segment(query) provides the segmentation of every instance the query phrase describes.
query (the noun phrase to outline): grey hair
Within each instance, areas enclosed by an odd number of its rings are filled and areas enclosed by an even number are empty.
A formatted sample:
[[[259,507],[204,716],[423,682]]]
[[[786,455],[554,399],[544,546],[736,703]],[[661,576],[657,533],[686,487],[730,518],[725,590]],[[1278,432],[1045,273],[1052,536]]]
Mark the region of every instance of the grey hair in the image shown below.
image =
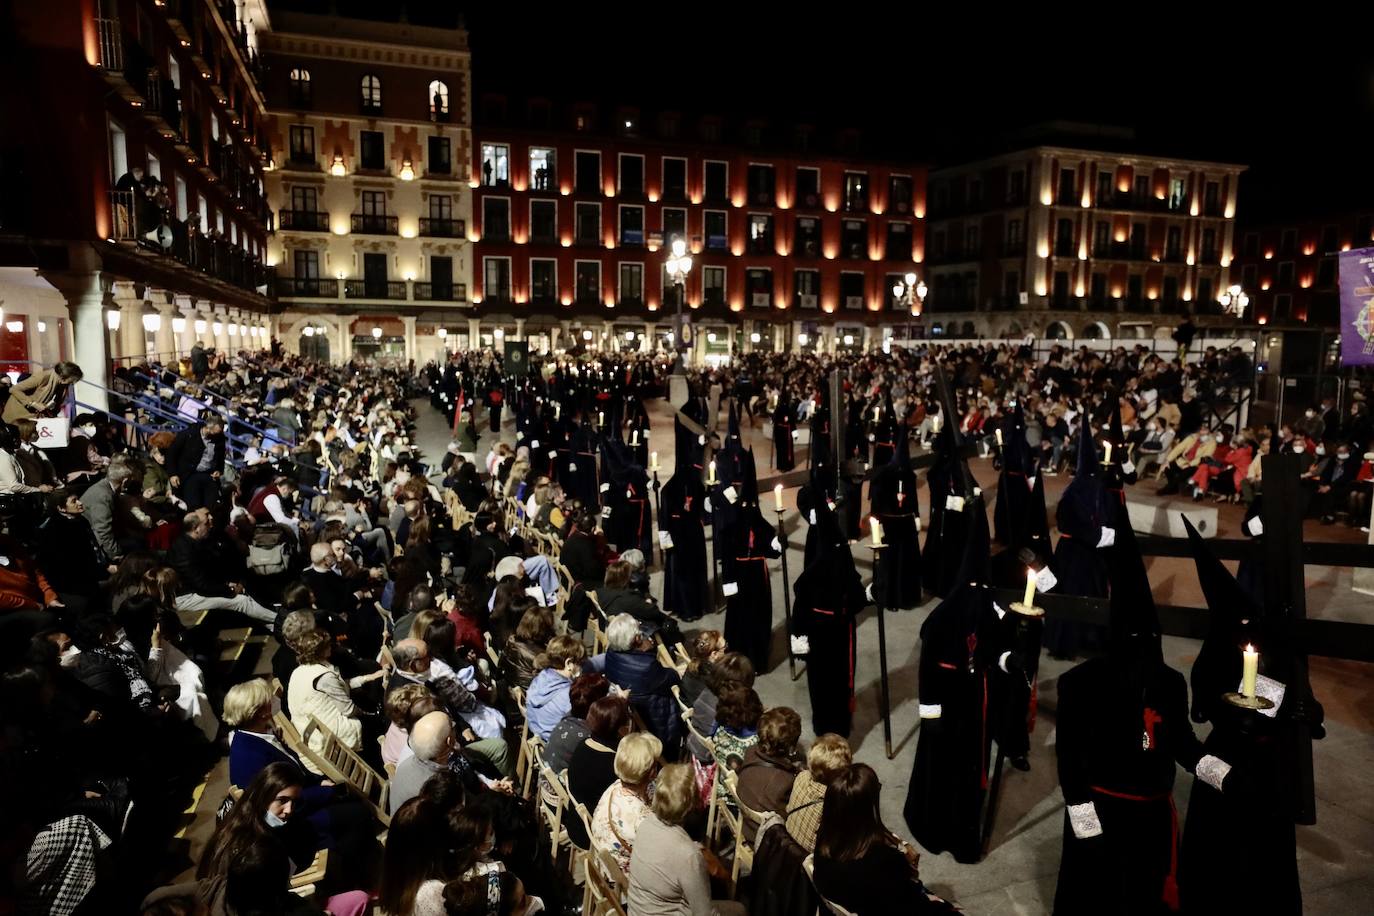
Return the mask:
[[[404,640],[392,647],[391,652],[396,667],[402,671],[410,672],[415,662],[424,657],[428,653],[422,642],[418,646],[412,642]]]
[[[640,634],[640,625],[638,620],[630,614],[623,613],[612,617],[607,626],[606,633],[609,651],[623,652],[632,649],[635,638]]]
[[[142,464],[135,458],[124,455],[116,455],[110,462],[107,472],[107,477],[113,485],[120,485],[135,477],[141,477],[143,473]]]
[[[313,610],[298,610],[290,612],[283,621],[281,629],[281,637],[288,647],[294,649],[295,642],[300,636],[316,627],[316,617]]]
[[[637,548],[633,548],[620,553],[620,559],[628,564],[636,571],[642,571],[645,566],[645,557],[642,551]]]

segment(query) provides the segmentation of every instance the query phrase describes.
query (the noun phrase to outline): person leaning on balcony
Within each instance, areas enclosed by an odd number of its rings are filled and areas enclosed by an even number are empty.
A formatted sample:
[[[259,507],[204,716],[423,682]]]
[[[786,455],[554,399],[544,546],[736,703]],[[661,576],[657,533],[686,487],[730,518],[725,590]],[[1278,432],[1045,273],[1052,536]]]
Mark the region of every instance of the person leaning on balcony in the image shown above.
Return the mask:
[[[9,398],[4,407],[3,420],[9,424],[22,419],[54,416],[63,405],[69,387],[82,379],[83,375],[82,369],[74,362],[59,362],[50,369],[39,370],[10,388]]]

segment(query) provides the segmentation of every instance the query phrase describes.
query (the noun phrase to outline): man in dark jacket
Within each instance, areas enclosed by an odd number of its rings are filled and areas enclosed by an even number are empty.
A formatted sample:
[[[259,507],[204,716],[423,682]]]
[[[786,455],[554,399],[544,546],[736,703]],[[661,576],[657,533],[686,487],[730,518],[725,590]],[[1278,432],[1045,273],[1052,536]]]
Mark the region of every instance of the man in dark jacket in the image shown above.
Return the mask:
[[[37,559],[50,584],[63,598],[63,603],[71,606],[70,596],[79,596],[88,601],[98,595],[100,583],[114,571],[97,541],[89,523],[83,515],[84,507],[79,497],[69,491],[48,494],[49,507],[53,510],[38,528]]]
[[[276,614],[247,595],[241,583],[229,581],[225,574],[224,564],[209,545],[212,527],[208,512],[201,509],[187,513],[183,521],[183,532],[168,550],[167,562],[177,573],[181,584],[175,604],[177,611],[228,610],[243,614],[256,621],[272,624],[276,622]]]
[[[206,410],[200,424],[188,427],[179,433],[167,451],[166,462],[171,484],[190,510],[214,506],[219,500],[220,480],[226,457],[223,418]]]
[[[607,651],[604,655],[590,658],[583,669],[603,672],[610,682],[628,692],[631,706],[642,716],[649,730],[663,742],[665,759],[675,759],[682,732],[681,719],[670,689],[681,681],[677,672],[662,665],[653,654],[653,643],[641,633],[639,621],[627,614],[619,614],[607,624]]]

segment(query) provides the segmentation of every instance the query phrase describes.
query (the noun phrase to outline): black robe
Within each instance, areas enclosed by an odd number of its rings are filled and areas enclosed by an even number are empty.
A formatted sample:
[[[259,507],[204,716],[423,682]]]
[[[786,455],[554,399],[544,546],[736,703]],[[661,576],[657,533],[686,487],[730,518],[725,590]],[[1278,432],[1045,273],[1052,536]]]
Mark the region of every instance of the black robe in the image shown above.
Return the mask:
[[[810,526],[807,545],[814,545],[814,554],[807,557],[806,566],[795,583],[792,616],[792,635],[806,637],[809,644],[806,666],[814,735],[833,733],[847,737],[851,730],[854,700],[856,617],[869,602],[846,540],[838,530],[834,517],[825,507],[816,510],[818,521]]]
[[[722,584],[728,596],[723,632],[729,647],[749,657],[756,671],[762,673],[768,670],[772,631],[772,601],[767,560],[778,558],[781,554],[773,545],[777,535],[755,507],[744,507],[733,524],[719,535],[728,549],[722,556]]]
[[[1050,565],[1057,580],[1056,591],[1066,595],[1106,598],[1108,592],[1108,577],[1105,557],[1098,547],[1103,528],[1113,516],[1108,505],[1109,495],[1097,478],[1085,478],[1082,483],[1077,479],[1065,491],[1055,512],[1060,536]],[[1100,648],[1106,641],[1105,628],[1092,624],[1051,618],[1047,620],[1044,632],[1044,647],[1054,655],[1071,657],[1086,649]]]
[[[989,590],[982,584],[962,582],[935,609],[922,626],[918,681],[919,702],[924,715],[940,706],[939,716],[923,715],[903,816],[917,841],[931,853],[950,852],[959,863],[975,863],[981,858],[984,803],[989,783],[989,763],[995,707],[991,699],[998,659],[1003,649],[1003,631]]]
[[[1177,764],[1191,771],[1204,753],[1188,717],[1187,687],[1183,675],[1157,659],[1143,662],[1113,655],[1085,661],[1060,677],[1057,722],[1058,774],[1067,806],[1093,802],[1103,833],[1081,840],[1074,835],[1067,809],[1064,817],[1063,850],[1053,913],[1057,916],[1162,914],[1175,911],[1177,904],[1178,825],[1172,795]]]
[[[709,584],[706,541],[702,518],[705,493],[696,469],[688,465],[675,473],[661,491],[662,521],[660,527],[671,536],[673,546],[665,552],[665,566],[663,596],[663,608],[684,620],[698,620],[709,608]]]
[[[780,397],[778,405],[772,414],[774,447],[774,465],[778,471],[792,471],[795,465],[793,433],[796,429],[795,414],[795,402],[789,397]]]
[[[875,574],[874,592],[880,607],[891,609],[910,609],[919,606],[922,600],[921,557],[918,528],[919,512],[916,475],[910,468],[895,462],[884,466],[872,480],[870,488],[871,514],[881,521],[886,548],[881,551]]]

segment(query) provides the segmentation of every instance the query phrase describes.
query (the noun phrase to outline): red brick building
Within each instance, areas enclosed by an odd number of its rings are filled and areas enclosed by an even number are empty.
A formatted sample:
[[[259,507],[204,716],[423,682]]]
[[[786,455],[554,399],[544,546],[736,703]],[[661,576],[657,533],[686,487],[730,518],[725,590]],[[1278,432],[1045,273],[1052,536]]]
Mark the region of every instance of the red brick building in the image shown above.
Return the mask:
[[[878,345],[886,326],[904,324],[911,313],[893,301],[894,280],[920,268],[924,249],[925,167],[919,163],[894,163],[861,156],[856,133],[826,137],[809,127],[579,104],[563,107],[539,100],[518,104],[501,97],[485,97],[478,106],[473,145],[474,304],[484,329],[515,326],[532,337],[546,333],[551,346],[569,345],[568,334],[646,349],[668,341],[678,292],[665,278],[664,263],[673,237],[686,239],[694,262],[685,286],[687,316],[697,328],[697,357],[722,356],[734,349]]]
[[[1243,224],[1238,233],[1240,241],[1236,260],[1238,269],[1231,274],[1249,296],[1256,320],[1275,326],[1308,324],[1335,328],[1339,321],[1337,254],[1342,251],[1374,245],[1374,209],[1318,217],[1308,217]]]

